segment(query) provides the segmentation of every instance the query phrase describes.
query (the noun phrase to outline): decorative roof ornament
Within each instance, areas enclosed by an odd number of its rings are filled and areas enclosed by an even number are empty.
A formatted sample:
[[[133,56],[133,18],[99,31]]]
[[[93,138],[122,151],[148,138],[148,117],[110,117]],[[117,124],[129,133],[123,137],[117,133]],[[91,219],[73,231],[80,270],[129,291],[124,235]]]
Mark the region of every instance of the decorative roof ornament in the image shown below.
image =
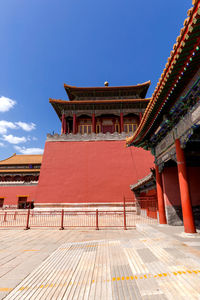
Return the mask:
[[[104,86],[109,86],[109,85],[108,81],[105,81],[104,84]]]

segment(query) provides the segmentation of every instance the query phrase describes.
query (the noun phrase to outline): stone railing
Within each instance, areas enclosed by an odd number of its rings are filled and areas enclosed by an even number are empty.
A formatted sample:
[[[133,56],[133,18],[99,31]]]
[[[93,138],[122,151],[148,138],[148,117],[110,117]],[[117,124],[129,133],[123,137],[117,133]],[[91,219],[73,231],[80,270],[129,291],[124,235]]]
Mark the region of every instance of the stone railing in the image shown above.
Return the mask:
[[[28,186],[33,185],[37,185],[38,183],[38,181],[28,181],[30,182],[22,181],[0,181],[0,186],[20,186],[24,185],[22,186],[26,185]]]
[[[52,135],[51,134],[47,134],[47,142],[52,141],[92,141],[111,140],[125,140],[127,136],[128,137],[129,137],[133,135],[133,132],[128,133],[122,132],[123,133],[118,133],[116,132],[112,134],[108,132],[104,134],[102,133],[94,134],[96,133],[87,134],[83,134],[83,135],[79,133],[75,134],[69,133],[71,134],[62,134],[60,135],[56,133]]]

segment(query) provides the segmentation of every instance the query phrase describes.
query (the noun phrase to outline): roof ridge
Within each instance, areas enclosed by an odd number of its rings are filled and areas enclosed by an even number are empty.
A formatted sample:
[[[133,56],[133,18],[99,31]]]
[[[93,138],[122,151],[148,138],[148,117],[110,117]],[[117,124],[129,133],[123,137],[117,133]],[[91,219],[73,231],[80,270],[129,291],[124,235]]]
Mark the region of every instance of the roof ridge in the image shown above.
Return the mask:
[[[1,160],[0,161],[1,162],[5,161],[17,155],[15,152],[14,154],[9,157],[5,159]]]
[[[64,88],[67,87],[65,88],[74,89],[72,88],[79,89],[85,89],[106,88],[104,89],[111,88],[125,88],[134,87],[141,86],[149,84],[149,85],[151,84],[151,80],[146,81],[141,83],[138,83],[134,85],[130,85],[116,86],[107,86],[109,87],[101,86],[88,86],[84,87],[82,86],[80,87],[66,84],[65,82],[64,84]]]

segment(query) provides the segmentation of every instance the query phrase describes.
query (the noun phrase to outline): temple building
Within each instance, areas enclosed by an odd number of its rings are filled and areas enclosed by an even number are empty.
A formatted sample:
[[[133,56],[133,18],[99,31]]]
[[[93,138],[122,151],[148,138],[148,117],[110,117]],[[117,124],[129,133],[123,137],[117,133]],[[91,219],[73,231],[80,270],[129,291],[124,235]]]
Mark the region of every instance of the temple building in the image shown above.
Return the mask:
[[[150,99],[145,98],[150,83],[149,81],[142,84],[131,86],[111,87],[106,81],[104,87],[75,87],[64,84],[69,100],[50,99],[49,100],[61,122],[61,134],[47,135],[39,181],[34,202],[36,208],[75,205],[97,205],[97,203],[114,205],[123,201],[123,196],[132,197],[129,187],[132,181],[148,174],[149,170],[153,165],[153,158],[151,154],[142,149],[127,149],[125,146],[125,138],[132,135],[138,127],[143,114],[148,104]]]
[[[15,154],[10,157],[4,160],[0,161],[0,208],[4,207],[5,208],[22,208],[33,207],[33,200],[35,196],[35,191],[38,183],[42,159],[42,155],[17,155]]]
[[[125,144],[126,136],[131,136],[137,129],[143,114],[150,100],[145,97],[149,87],[150,81],[133,86],[111,87],[106,81],[104,87],[78,87],[63,85],[68,95],[68,100],[49,99],[61,123],[61,134],[48,134],[43,155],[15,155],[0,162],[0,194],[1,208],[30,208],[63,207],[81,205],[116,205],[123,201],[123,197],[133,197],[129,187],[133,180],[137,180],[141,177],[146,176],[153,165],[153,155],[142,149],[126,149]]]
[[[151,197],[158,202],[159,219],[161,224],[172,224],[176,225],[184,223],[185,231],[192,233],[196,231],[195,226],[199,226],[200,210],[199,176],[200,168],[200,155],[199,151],[200,143],[200,82],[199,78],[200,72],[200,1],[193,0],[194,5],[188,12],[188,16],[174,46],[162,75],[151,98],[145,98],[151,81],[131,86],[109,86],[107,81],[103,87],[77,87],[64,84],[68,99],[50,99],[49,101],[56,113],[61,125],[61,132],[57,134],[47,134],[44,152],[43,156],[24,156],[16,155],[1,162],[0,167],[0,206],[4,208],[22,208],[33,207],[37,208],[77,206],[118,205],[124,197],[133,198],[133,192],[136,199],[142,197]],[[155,216],[156,211],[148,210]],[[155,172],[153,169],[155,159]]]
[[[83,88],[70,86],[65,84],[64,87],[68,95],[69,101],[50,99],[50,102],[55,110],[59,118],[62,122],[62,126],[61,133],[68,134],[72,133],[77,134],[78,133],[82,135],[84,134],[113,133],[123,133],[121,132],[129,133],[134,132],[138,126],[141,118],[150,99],[145,99],[145,98],[150,82],[148,82],[134,86],[118,87],[109,87],[107,82],[105,82],[105,87],[97,87]]]
[[[200,170],[200,1],[193,1],[194,6],[188,11],[188,18],[186,19],[168,60],[149,104],[137,129],[131,138],[127,138],[127,145],[142,148],[151,151],[155,158],[155,170],[156,176],[151,176],[141,179],[131,186],[136,198],[148,190],[154,189],[156,180],[158,202],[159,218],[161,224],[179,225],[184,224],[185,232],[190,233],[196,233],[196,226],[200,226],[200,192],[199,188]]]

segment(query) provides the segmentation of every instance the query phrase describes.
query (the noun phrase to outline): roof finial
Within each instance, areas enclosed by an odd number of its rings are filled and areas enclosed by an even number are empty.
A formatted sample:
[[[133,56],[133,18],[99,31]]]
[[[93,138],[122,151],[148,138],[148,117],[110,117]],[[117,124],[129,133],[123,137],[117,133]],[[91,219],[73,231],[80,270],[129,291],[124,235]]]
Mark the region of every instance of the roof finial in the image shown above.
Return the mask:
[[[104,86],[109,86],[109,85],[108,81],[105,81],[104,84]]]

